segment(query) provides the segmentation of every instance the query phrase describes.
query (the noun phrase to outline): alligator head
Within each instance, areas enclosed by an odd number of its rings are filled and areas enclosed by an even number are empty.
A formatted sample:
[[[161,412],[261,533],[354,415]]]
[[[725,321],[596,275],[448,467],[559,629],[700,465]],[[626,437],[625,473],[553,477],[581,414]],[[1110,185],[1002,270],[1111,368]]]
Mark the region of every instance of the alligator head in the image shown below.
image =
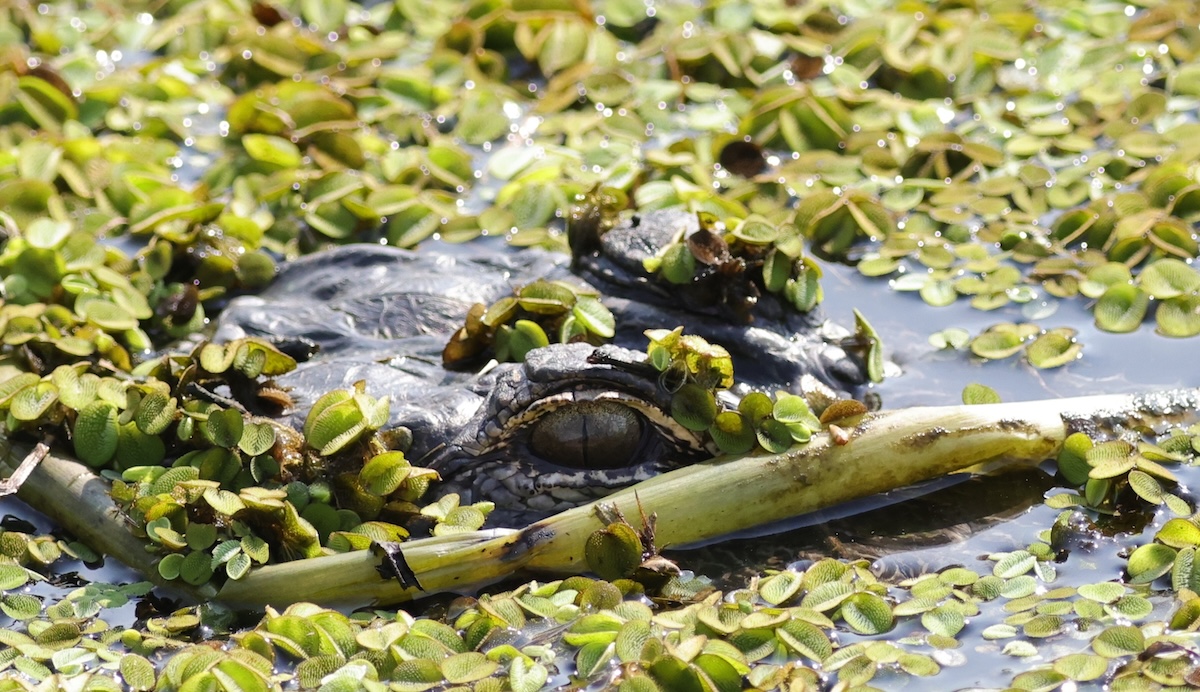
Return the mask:
[[[412,430],[411,461],[439,470],[446,491],[461,493],[464,502],[491,501],[498,505],[492,523],[522,522],[591,500],[660,472],[714,455],[704,442],[665,414],[668,397],[644,361],[645,329],[680,327],[725,347],[731,353],[741,389],[782,390],[801,393],[817,387],[852,393],[867,381],[863,361],[843,348],[851,333],[814,312],[797,313],[770,295],[754,295],[753,288],[735,289],[736,305],[714,298],[713,287],[665,287],[645,271],[643,260],[660,252],[666,243],[700,230],[694,214],[667,211],[632,218],[587,245],[570,263],[566,257],[536,250],[511,251],[495,244],[467,244],[446,252],[423,249],[417,252],[367,245],[344,246],[290,262],[266,292],[232,301],[221,317],[217,339],[251,336],[315,344],[315,355],[277,382],[291,388],[299,418],[321,393],[364,379],[371,395],[392,397],[391,424]],[[443,369],[440,352],[472,304],[492,302],[539,278],[584,282],[599,290],[617,325],[612,345],[598,348],[583,344],[554,345],[531,352],[524,363],[491,364],[471,373]]]

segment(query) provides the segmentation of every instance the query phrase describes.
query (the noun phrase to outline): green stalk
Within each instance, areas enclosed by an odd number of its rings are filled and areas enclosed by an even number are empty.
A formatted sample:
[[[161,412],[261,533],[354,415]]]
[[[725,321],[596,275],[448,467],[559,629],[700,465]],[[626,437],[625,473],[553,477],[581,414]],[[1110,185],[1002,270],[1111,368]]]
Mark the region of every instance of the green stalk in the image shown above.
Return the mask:
[[[1112,420],[1158,422],[1196,410],[1200,390],[1178,390],[1150,396],[1110,396],[974,406],[925,407],[869,414],[849,432],[849,440],[840,445],[827,434],[816,435],[810,443],[781,454],[761,454],[717,459],[667,473],[593,503],[560,513],[516,532],[479,532],[458,537],[416,540],[403,544],[402,554],[422,588],[403,586],[395,579],[382,579],[376,569],[381,560],[374,553],[362,552],[262,567],[241,580],[227,582],[216,598],[238,606],[281,605],[301,600],[328,603],[393,603],[443,591],[468,591],[522,571],[547,575],[569,575],[587,571],[584,548],[587,537],[604,526],[595,513],[597,503],[611,503],[629,517],[639,516],[639,507],[658,515],[656,535],[660,545],[691,543],[770,523],[996,460],[1039,461],[1055,456],[1076,421],[1107,422]]]
[[[629,517],[638,517],[640,509],[657,514],[657,540],[661,546],[705,541],[968,468],[992,460],[1039,461],[1054,456],[1075,425],[1116,421],[1155,424],[1196,411],[1200,390],[1179,390],[1146,396],[1106,396],[993,405],[914,408],[869,414],[837,441],[827,433],[816,435],[810,443],[783,453],[720,458],[667,473],[593,503],[561,513],[520,530],[483,531],[457,536],[416,540],[403,544],[402,555],[421,588],[379,576],[380,555],[363,551],[261,567],[215,592],[210,586],[190,590],[175,581],[165,583],[199,601],[217,599],[238,606],[284,605],[299,601],[330,603],[392,603],[446,591],[465,591],[524,572],[552,575],[578,574],[587,570],[583,547],[591,533],[604,527],[594,511],[599,503],[613,504]],[[146,542],[133,534],[109,494],[109,484],[80,463],[52,454],[47,456],[20,486],[17,496],[104,555],[116,557],[155,583],[164,584],[157,570],[158,555],[148,552]],[[0,439],[0,467],[10,475],[26,452]]]

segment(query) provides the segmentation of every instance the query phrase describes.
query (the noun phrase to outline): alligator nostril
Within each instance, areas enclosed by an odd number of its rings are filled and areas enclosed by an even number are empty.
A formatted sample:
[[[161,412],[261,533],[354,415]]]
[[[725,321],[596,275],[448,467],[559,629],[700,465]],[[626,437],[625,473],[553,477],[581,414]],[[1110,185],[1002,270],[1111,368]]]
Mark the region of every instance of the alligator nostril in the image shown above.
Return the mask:
[[[546,414],[536,421],[530,440],[533,451],[544,460],[561,466],[584,469],[609,469],[629,466],[637,462],[636,455],[643,438],[643,416],[628,406],[612,401],[583,401],[561,407]]]

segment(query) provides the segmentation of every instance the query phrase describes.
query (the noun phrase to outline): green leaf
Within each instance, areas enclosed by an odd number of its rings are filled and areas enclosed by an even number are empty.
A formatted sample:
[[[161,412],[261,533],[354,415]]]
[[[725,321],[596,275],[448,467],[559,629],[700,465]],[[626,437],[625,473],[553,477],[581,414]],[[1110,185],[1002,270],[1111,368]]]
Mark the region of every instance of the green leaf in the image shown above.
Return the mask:
[[[824,662],[833,652],[833,647],[828,637],[821,629],[810,623],[794,618],[789,620],[775,630],[777,637],[789,647],[801,655],[817,662]]]
[[[476,681],[489,676],[499,668],[499,664],[486,658],[482,653],[474,652],[466,652],[452,655],[442,660],[441,669],[446,681],[452,684],[462,684]]]
[[[508,360],[519,362],[524,360],[529,351],[549,346],[549,340],[541,326],[529,320],[517,320],[511,329],[502,326],[502,333],[507,334],[507,342]]]
[[[211,412],[204,424],[209,437],[216,446],[228,449],[234,448],[242,437],[244,421],[241,413],[234,409],[225,409]]]
[[[589,297],[580,297],[572,309],[573,314],[587,329],[591,333],[603,339],[611,339],[615,334],[615,319],[612,313],[599,300]]]
[[[753,449],[757,440],[754,430],[744,415],[735,411],[723,411],[717,414],[711,426],[707,430],[713,441],[724,454],[743,454]]]
[[[117,418],[118,414],[115,406],[105,401],[94,401],[78,413],[73,433],[73,439],[76,456],[86,464],[95,468],[105,465],[116,453],[119,437]]]
[[[1130,582],[1135,584],[1148,583],[1168,573],[1171,569],[1176,557],[1176,550],[1168,546],[1156,543],[1150,543],[1139,547],[1130,554],[1127,565],[1127,569],[1131,577]]]
[[[585,553],[589,568],[603,579],[610,580],[627,577],[641,563],[643,546],[636,532],[627,524],[612,524],[606,528],[592,533],[586,542]]]
[[[1113,582],[1103,582],[1094,584],[1086,584],[1078,587],[1078,591],[1079,595],[1090,600],[1105,604],[1114,602],[1125,595],[1126,589],[1124,585]]]
[[[381,496],[387,496],[394,492],[407,479],[411,472],[411,466],[406,460],[402,452],[394,451],[374,456],[365,464],[360,472],[360,481],[369,492]]]
[[[967,405],[988,404],[993,404],[1000,403],[1001,399],[998,393],[993,389],[985,385],[976,383],[972,383],[965,386],[961,396],[963,403]]]
[[[138,407],[135,420],[139,430],[148,435],[158,435],[165,431],[174,420],[177,412],[176,399],[162,392],[155,391],[144,395]]]
[[[1156,534],[1154,539],[1168,546],[1175,548],[1195,547],[1200,546],[1200,528],[1193,522],[1187,519],[1177,518],[1171,518]],[[1140,472],[1135,471],[1131,474]]]
[[[802,586],[802,576],[794,571],[785,570],[763,580],[759,585],[759,595],[763,600],[772,605],[778,605],[786,601],[799,592]]]
[[[0,563],[0,591],[12,591],[20,588],[30,581],[30,574],[25,568],[15,564],[10,564]]]
[[[277,136],[255,133],[243,135],[241,139],[241,143],[250,157],[258,161],[282,168],[289,169],[300,167],[303,158],[298,147],[290,141]]]
[[[1178,259],[1167,257],[1154,262],[1147,266],[1138,277],[1139,286],[1156,299],[1162,300],[1192,293],[1200,288],[1200,274],[1188,264]]]
[[[889,631],[894,626],[894,619],[891,609],[883,599],[873,593],[858,593],[851,596],[844,601],[839,612],[842,618],[853,629],[861,634],[868,635],[874,635]]]
[[[542,689],[548,679],[549,673],[548,669],[539,662],[531,662],[523,656],[518,656],[511,661],[508,676],[509,685],[513,692],[536,692]]]
[[[1200,294],[1193,293],[1174,297],[1163,300],[1158,306],[1155,314],[1158,331],[1165,336],[1181,338],[1192,337],[1200,334]]]
[[[1106,658],[1115,658],[1139,654],[1145,650],[1145,642],[1143,634],[1139,628],[1132,626],[1123,626],[1119,625],[1109,627],[1098,635],[1092,640],[1092,648],[1098,654]]]
[[[718,411],[716,399],[712,392],[694,383],[686,383],[671,398],[671,414],[673,419],[688,430],[703,431],[710,427],[715,421]]]
[[[1023,345],[1023,340],[1016,330],[1010,329],[1001,329],[993,327],[973,339],[970,346],[972,353],[983,358],[994,359],[1002,359],[1011,356],[1020,351]]]
[[[543,280],[538,280],[521,288],[518,292],[518,302],[520,307],[531,313],[550,315],[559,315],[569,309],[575,304],[577,299],[575,293],[569,288],[560,283]]]
[[[1064,656],[1054,661],[1053,667],[1055,671],[1074,681],[1080,682],[1093,680],[1102,677],[1107,671],[1109,661],[1100,656],[1080,653]]]
[[[306,431],[306,440],[310,446],[316,449],[323,455],[333,454],[352,442],[368,427],[362,411],[353,399],[348,399],[323,409],[315,419],[311,411],[308,419],[311,423],[311,429]],[[317,411],[315,405],[313,411]],[[306,429],[310,426],[306,423]]]
[[[1149,296],[1139,288],[1126,284],[1118,284],[1109,287],[1099,299],[1094,309],[1095,324],[1102,330],[1117,333],[1126,333],[1136,330],[1145,317],[1149,304]]]
[[[1040,369],[1049,369],[1063,366],[1079,358],[1083,346],[1074,339],[1075,330],[1065,328],[1052,330],[1036,338],[1026,349],[1026,357],[1033,366]]]
[[[122,680],[128,689],[136,691],[150,690],[155,686],[156,672],[154,666],[146,658],[133,654],[127,654],[121,657],[118,666]]]
[[[29,594],[17,593],[5,593],[0,596],[0,612],[15,620],[31,620],[39,615],[42,611],[42,601],[38,598]]]
[[[267,453],[274,445],[276,440],[275,428],[269,423],[262,423],[246,422],[243,427],[242,433],[237,445],[240,450],[250,456],[256,456]]]
[[[695,273],[695,259],[688,247],[682,243],[676,243],[669,246],[662,257],[661,274],[669,282],[675,284],[687,284],[691,282]]]

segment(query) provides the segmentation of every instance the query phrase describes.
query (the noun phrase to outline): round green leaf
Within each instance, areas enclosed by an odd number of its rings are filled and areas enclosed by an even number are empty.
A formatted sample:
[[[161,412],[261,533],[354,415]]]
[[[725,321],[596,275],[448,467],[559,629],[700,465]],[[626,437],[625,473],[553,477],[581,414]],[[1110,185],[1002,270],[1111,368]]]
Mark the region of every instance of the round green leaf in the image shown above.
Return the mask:
[[[1158,306],[1155,314],[1158,331],[1165,336],[1185,338],[1200,335],[1200,294],[1193,293],[1173,297],[1163,300]]]
[[[235,447],[241,439],[244,427],[244,420],[241,413],[234,409],[225,409],[211,412],[205,424],[206,431],[209,437],[216,446],[228,449]]]
[[[1156,543],[1150,543],[1139,547],[1130,554],[1127,565],[1127,569],[1131,577],[1131,583],[1149,583],[1171,571],[1177,553],[1174,548]]]
[[[994,359],[1006,358],[1018,352],[1022,348],[1023,342],[1021,337],[1015,330],[991,328],[973,339],[970,345],[972,353],[983,358]]]
[[[894,626],[894,618],[889,605],[881,598],[875,594],[862,592],[852,595],[843,602],[839,611],[842,618],[850,627],[861,634],[868,635],[880,634],[888,631]]]
[[[988,404],[1000,403],[1001,399],[998,393],[992,388],[982,384],[976,383],[970,383],[964,387],[961,396],[963,403],[967,405]]]
[[[707,430],[713,441],[722,452],[728,454],[743,454],[753,449],[756,441],[755,432],[744,415],[735,411],[722,411],[716,415],[712,425]]]
[[[73,433],[73,439],[76,456],[85,463],[95,468],[105,465],[116,453],[119,439],[118,414],[116,407],[105,401],[94,401],[79,412]]]
[[[1134,626],[1123,626],[1119,625],[1107,628],[1093,639],[1092,648],[1098,654],[1106,658],[1115,658],[1139,654],[1145,650],[1145,639],[1140,629]]]
[[[300,166],[303,160],[299,148],[292,142],[277,136],[253,133],[242,136],[241,142],[247,153],[255,160],[282,168],[291,169]]]
[[[559,283],[543,280],[539,280],[525,286],[518,291],[518,302],[520,307],[531,313],[550,315],[557,315],[561,314],[573,306],[576,301],[575,293],[570,289]]]
[[[127,689],[139,691],[152,689],[155,685],[156,673],[154,666],[146,658],[133,654],[126,654],[119,660],[119,670],[123,681]]]
[[[605,529],[592,533],[586,542],[585,553],[589,568],[603,579],[610,580],[626,577],[641,563],[643,546],[636,532],[627,524],[613,524]]]
[[[715,421],[718,411],[716,399],[712,392],[694,383],[686,383],[671,398],[671,414],[673,419],[688,430],[703,431],[710,427]]]
[[[1200,274],[1188,264],[1178,259],[1166,257],[1152,263],[1141,272],[1138,279],[1140,287],[1156,299],[1166,299],[1192,293],[1200,288]]]
[[[615,319],[612,313],[599,300],[589,297],[580,297],[572,309],[574,315],[587,329],[591,333],[603,339],[611,339],[615,333]]]
[[[1089,654],[1078,653],[1067,655],[1056,660],[1053,665],[1054,670],[1072,680],[1077,682],[1093,680],[1103,676],[1108,670],[1108,660],[1100,656]]]
[[[1095,324],[1102,330],[1117,333],[1124,333],[1136,330],[1143,320],[1149,306],[1149,296],[1139,288],[1126,284],[1118,284],[1109,287],[1099,299],[1094,309]]]
[[[1200,527],[1190,520],[1179,518],[1172,518],[1156,533],[1155,539],[1168,546],[1175,548],[1200,547]],[[1130,475],[1134,474],[1140,472],[1134,471]]]
[[[1041,335],[1028,346],[1026,352],[1026,357],[1033,366],[1040,369],[1047,369],[1059,367],[1077,359],[1083,346],[1074,340],[1075,331],[1071,329],[1056,329]]]

